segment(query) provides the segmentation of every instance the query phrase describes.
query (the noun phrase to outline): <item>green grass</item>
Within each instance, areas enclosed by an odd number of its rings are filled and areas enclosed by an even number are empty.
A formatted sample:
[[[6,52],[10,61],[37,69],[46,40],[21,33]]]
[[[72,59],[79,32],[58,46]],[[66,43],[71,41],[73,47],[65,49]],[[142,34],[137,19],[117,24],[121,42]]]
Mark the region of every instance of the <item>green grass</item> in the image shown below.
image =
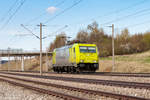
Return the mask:
[[[115,55],[115,60],[119,61],[123,61],[134,60],[132,59],[127,56],[118,56],[116,57]],[[112,60],[112,57],[101,57],[103,58],[99,58],[102,60]]]
[[[146,57],[148,58],[145,58],[143,62],[148,63],[150,63],[150,57]]]
[[[100,60],[112,60],[112,57],[100,57]]]

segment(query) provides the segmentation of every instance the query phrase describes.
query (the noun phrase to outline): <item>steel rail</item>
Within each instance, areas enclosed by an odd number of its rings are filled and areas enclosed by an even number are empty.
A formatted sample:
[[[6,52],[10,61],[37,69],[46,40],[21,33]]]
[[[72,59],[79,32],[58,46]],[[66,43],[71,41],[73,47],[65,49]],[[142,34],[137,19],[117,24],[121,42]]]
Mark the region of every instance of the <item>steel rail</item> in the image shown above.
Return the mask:
[[[77,74],[75,72],[74,74],[68,73],[62,73],[60,74],[71,75],[69,74],[74,75],[89,75],[104,76],[110,76],[125,77],[138,77],[149,78],[150,77],[150,73],[123,73],[117,72],[119,73],[115,72],[114,73],[110,72],[97,72],[93,73],[89,72],[84,72],[80,73]],[[39,73],[39,71],[22,71],[14,70],[10,70],[10,72],[21,72],[26,73],[24,72],[33,73]],[[43,73],[53,74],[57,74],[59,73],[51,72],[44,72]],[[7,71],[5,70],[0,70],[3,71]]]
[[[48,90],[41,88],[35,87],[28,85],[16,82],[8,80],[1,78],[0,77],[0,81],[8,82],[8,83],[18,86],[23,87],[27,89],[36,91],[40,93],[47,94],[52,96],[56,96],[57,98],[61,98],[65,100],[88,100],[86,99],[85,99],[73,96],[64,94],[62,93],[60,93]]]
[[[146,83],[134,82],[118,81],[107,80],[91,79],[80,78],[64,77],[53,76],[49,76],[41,75],[43,76],[39,75],[25,74],[20,73],[22,74],[14,73],[4,72],[0,72],[0,73],[14,75],[24,76],[28,77],[41,78],[48,79],[59,80],[72,82],[85,83],[91,84],[104,85],[113,86],[124,87],[133,88],[138,89],[136,88],[141,89],[150,89],[150,83]]]

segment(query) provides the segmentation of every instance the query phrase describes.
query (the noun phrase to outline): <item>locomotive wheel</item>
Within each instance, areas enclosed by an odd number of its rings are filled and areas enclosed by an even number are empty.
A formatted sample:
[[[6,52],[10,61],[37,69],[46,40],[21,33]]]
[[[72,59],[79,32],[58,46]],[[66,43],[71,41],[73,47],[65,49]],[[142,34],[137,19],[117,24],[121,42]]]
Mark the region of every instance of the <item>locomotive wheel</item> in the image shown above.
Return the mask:
[[[64,72],[67,72],[68,70],[66,65],[64,68]]]
[[[58,67],[55,67],[55,70],[58,74],[59,72],[58,71]]]
[[[53,71],[55,72],[55,67],[53,67]]]
[[[71,73],[71,67],[69,67],[69,73]]]
[[[67,68],[66,72],[69,73],[69,66],[65,67]]]
[[[60,68],[60,73],[64,72],[63,71],[63,67]]]
[[[74,68],[74,73],[78,72],[77,71],[75,67]]]
[[[68,65],[67,67],[67,73],[71,72],[70,71],[70,67]]]
[[[72,73],[72,67],[70,65],[68,68],[68,73]]]
[[[72,65],[71,69],[71,73],[74,73],[74,67]]]
[[[76,73],[80,73],[80,69],[78,68],[74,69],[76,70]]]
[[[57,67],[57,72],[60,73],[60,67]]]

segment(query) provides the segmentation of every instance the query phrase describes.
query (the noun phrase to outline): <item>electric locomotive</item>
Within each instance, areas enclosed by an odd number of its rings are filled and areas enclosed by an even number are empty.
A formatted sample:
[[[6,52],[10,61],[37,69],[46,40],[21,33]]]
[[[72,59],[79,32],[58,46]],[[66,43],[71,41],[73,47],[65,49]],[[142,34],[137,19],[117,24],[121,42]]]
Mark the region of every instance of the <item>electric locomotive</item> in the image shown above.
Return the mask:
[[[95,72],[99,67],[99,63],[98,52],[97,48],[95,44],[87,44],[79,43],[75,43],[71,45],[63,46],[64,47],[54,49],[53,54],[52,60],[53,64],[53,71],[56,72],[69,72],[67,73],[71,72],[73,73],[76,72]]]

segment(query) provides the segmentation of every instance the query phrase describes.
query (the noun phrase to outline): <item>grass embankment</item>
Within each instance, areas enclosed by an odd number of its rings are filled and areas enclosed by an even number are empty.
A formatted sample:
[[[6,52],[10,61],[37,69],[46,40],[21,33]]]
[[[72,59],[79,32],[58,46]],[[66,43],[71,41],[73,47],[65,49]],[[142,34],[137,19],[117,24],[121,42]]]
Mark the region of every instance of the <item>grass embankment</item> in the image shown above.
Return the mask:
[[[150,51],[145,52],[141,53],[140,53],[128,55],[123,55],[115,56],[115,72],[125,72],[136,73],[140,72],[144,73],[148,73],[149,72],[150,74]],[[108,72],[112,70],[112,57],[103,57],[105,58],[100,58],[100,67],[99,71],[101,71]]]

